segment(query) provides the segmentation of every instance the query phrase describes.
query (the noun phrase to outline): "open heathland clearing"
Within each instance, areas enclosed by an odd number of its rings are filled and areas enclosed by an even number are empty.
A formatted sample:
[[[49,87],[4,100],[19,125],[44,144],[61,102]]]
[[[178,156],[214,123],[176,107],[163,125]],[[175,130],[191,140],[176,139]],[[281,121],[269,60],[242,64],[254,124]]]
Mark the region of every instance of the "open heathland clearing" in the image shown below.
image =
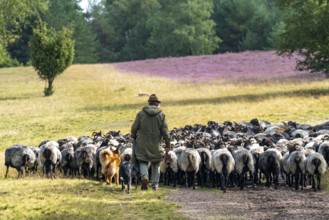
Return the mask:
[[[44,82],[39,80],[33,68],[27,67],[0,69],[0,139],[0,218],[51,219],[55,218],[94,219],[108,218],[135,219],[155,218],[160,219],[180,219],[185,217],[189,219],[280,219],[300,217],[306,219],[313,214],[312,219],[320,219],[328,214],[322,205],[328,204],[326,188],[321,192],[295,191],[284,187],[274,190],[266,188],[248,189],[244,191],[230,190],[225,195],[216,189],[181,189],[163,188],[155,193],[138,191],[129,195],[121,193],[119,187],[108,186],[92,180],[72,179],[60,179],[50,180],[37,176],[16,180],[17,171],[10,169],[9,179],[4,180],[4,150],[15,142],[30,146],[37,146],[44,140],[55,140],[72,136],[90,135],[95,131],[120,131],[124,134],[128,134],[136,114],[146,103],[149,94],[156,93],[161,101],[170,129],[182,127],[186,125],[205,124],[209,121],[249,121],[254,118],[275,123],[290,121],[315,125],[329,120],[329,80],[319,73],[297,72],[294,68],[295,57],[289,59],[276,56],[274,52],[268,52],[247,52],[236,54],[223,54],[211,56],[168,58],[111,64],[73,65],[54,81],[55,93],[49,97],[43,97]],[[327,178],[324,182],[324,188],[329,183]]]

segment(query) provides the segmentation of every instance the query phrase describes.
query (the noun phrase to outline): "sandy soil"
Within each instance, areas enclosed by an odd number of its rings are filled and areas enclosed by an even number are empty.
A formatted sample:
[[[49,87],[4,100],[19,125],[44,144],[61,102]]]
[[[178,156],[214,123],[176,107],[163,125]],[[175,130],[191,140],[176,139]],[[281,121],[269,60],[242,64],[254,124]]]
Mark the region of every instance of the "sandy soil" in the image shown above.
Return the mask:
[[[297,190],[284,186],[280,186],[277,190],[263,186],[258,186],[254,188],[249,187],[241,191],[237,188],[229,189],[226,193],[222,193],[219,189],[197,189],[177,188],[166,198],[168,201],[176,203],[181,208],[177,211],[182,213],[189,219],[201,219],[205,220],[214,219],[285,219],[293,220],[319,219],[329,219],[329,194],[322,191],[313,192],[309,187],[303,190]]]

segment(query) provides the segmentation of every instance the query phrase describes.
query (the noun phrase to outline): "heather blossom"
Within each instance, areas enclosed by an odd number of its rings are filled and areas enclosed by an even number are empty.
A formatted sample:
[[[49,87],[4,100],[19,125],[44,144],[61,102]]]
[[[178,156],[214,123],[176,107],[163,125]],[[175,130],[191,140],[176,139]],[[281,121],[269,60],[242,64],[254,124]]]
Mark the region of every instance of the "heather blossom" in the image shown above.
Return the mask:
[[[233,82],[251,82],[274,81],[278,81],[290,79],[298,80],[319,79],[325,78],[324,73],[312,73],[308,71],[299,71],[295,69],[298,58],[297,54],[291,57],[284,57],[277,55],[275,51],[246,51],[239,53],[228,53],[212,55],[178,57],[174,58],[172,57],[116,63],[115,66],[121,70],[134,73],[139,73],[158,76],[165,77],[181,81],[200,82],[207,82],[215,80],[221,80]]]

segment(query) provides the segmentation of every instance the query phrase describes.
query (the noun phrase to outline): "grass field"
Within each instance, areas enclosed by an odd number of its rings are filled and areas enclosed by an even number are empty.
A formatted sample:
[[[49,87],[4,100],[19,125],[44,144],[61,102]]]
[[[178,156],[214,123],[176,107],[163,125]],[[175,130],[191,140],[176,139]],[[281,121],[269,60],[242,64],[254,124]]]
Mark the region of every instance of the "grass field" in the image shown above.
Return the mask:
[[[20,180],[16,180],[17,171],[11,170],[9,179],[4,180],[4,150],[15,142],[31,146],[36,146],[45,139],[53,140],[73,136],[91,135],[93,131],[102,131],[119,130],[124,134],[130,132],[130,127],[137,112],[146,104],[148,96],[138,96],[139,93],[156,93],[162,102],[162,108],[166,114],[170,129],[196,123],[205,124],[210,120],[222,122],[227,121],[248,121],[254,118],[271,122],[293,121],[315,125],[329,120],[329,80],[313,81],[285,81],[250,83],[231,83],[218,80],[210,82],[191,83],[187,80],[183,81],[139,74],[121,72],[113,66],[108,64],[74,65],[54,80],[55,92],[51,97],[43,97],[44,82],[40,81],[31,67],[0,69],[0,113],[1,117],[0,130],[0,219],[100,219],[104,218],[113,219],[147,219],[182,219],[180,215],[174,213],[175,205],[164,202],[163,198],[169,189],[162,189],[156,193],[136,191],[129,195],[123,194],[118,186],[110,187],[95,181],[73,179],[62,179],[50,180],[39,177],[27,177]]]
[[[170,129],[196,123],[204,124],[211,120],[222,122],[227,121],[248,121],[254,118],[265,120],[275,123],[292,120],[301,123],[317,124],[329,120],[329,80],[300,82],[253,83],[233,84],[216,81],[205,83],[194,83],[182,82],[137,74],[120,73],[109,64],[102,65],[74,65],[56,79],[54,83],[55,89],[54,95],[50,97],[43,97],[44,82],[40,81],[32,68],[20,68],[0,69],[0,113],[1,117],[0,132],[1,141],[0,146],[1,151],[15,143],[36,146],[43,140],[64,138],[71,135],[75,136],[90,135],[94,131],[121,130],[122,133],[129,133],[131,124],[136,114],[146,103],[148,97],[137,95],[141,92],[148,93],[156,93],[162,101],[162,108],[167,116]]]

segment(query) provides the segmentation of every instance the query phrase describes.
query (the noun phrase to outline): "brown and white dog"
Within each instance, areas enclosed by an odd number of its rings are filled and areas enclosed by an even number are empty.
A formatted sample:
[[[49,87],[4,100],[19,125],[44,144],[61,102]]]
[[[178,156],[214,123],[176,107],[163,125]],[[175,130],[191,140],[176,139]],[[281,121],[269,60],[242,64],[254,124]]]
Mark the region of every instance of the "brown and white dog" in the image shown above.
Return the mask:
[[[118,185],[119,183],[119,169],[121,161],[120,154],[118,150],[118,149],[111,151],[113,150],[107,149],[105,149],[100,152],[100,161],[102,168],[102,174],[104,175],[106,183],[110,185],[111,185],[113,177],[114,179],[115,177],[115,184]]]

